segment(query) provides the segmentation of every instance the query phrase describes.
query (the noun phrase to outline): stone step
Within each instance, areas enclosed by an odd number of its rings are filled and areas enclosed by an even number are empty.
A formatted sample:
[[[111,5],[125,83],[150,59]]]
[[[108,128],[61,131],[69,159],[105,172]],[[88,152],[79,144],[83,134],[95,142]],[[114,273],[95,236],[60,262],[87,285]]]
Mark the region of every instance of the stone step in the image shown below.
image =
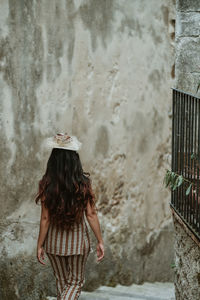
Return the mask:
[[[126,286],[118,285],[114,288],[112,287],[102,286],[93,292],[82,292],[79,299],[82,300],[128,300],[132,299],[133,300],[175,300],[174,286],[173,283],[164,283],[156,282],[154,283],[146,283],[139,285],[134,284],[130,286]],[[48,300],[54,300],[57,298],[49,297],[48,296]]]

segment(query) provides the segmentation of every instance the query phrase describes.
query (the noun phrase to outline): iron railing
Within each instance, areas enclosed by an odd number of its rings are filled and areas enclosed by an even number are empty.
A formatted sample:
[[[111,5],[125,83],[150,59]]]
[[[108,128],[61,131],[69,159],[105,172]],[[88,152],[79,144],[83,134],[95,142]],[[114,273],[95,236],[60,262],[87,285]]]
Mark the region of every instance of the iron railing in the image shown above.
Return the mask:
[[[173,109],[172,122],[172,171],[179,175],[182,175],[187,181],[179,187],[172,191],[171,203],[169,203],[198,239],[200,239],[200,191],[199,187],[200,163],[200,99],[194,96],[175,89],[173,89],[172,105]],[[190,193],[186,196],[186,191],[192,182]]]

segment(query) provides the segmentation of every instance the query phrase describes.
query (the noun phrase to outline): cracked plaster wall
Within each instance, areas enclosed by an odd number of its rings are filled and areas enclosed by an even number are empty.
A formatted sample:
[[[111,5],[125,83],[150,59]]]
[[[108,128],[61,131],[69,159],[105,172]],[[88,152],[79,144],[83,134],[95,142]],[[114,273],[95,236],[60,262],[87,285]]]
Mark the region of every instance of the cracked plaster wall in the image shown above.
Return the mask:
[[[90,172],[95,190],[106,250],[106,259],[100,264],[95,266],[95,254],[91,254],[87,267],[85,290],[91,290],[101,284],[114,285],[118,283],[129,284],[133,282],[173,280],[173,271],[170,266],[173,261],[172,221],[169,206],[169,194],[162,185],[165,168],[169,166],[168,158],[170,150],[171,98],[170,88],[174,77],[173,52],[174,24],[174,2],[170,0],[136,0],[94,0],[26,1],[2,0],[0,14],[0,64],[1,158],[0,164],[1,192],[0,228],[1,232],[0,253],[1,280],[0,299],[43,299],[46,295],[55,294],[55,284],[50,266],[40,266],[35,260],[36,240],[39,228],[40,207],[36,207],[33,201],[39,180],[44,172],[49,153],[44,152],[41,145],[44,138],[59,131],[67,131],[78,136],[84,144],[80,154],[85,170]]]

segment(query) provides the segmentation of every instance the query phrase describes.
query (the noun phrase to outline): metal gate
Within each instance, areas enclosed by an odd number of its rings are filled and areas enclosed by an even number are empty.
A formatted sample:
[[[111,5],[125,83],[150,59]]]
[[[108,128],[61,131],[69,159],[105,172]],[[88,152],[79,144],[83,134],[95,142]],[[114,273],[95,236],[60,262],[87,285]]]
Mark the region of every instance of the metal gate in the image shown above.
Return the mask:
[[[200,191],[199,186],[200,164],[200,99],[191,95],[175,89],[173,89],[173,100],[172,107],[173,105],[172,126],[172,172],[184,178],[184,184],[182,184],[172,192],[171,200],[171,204],[170,204],[181,218],[200,240]]]

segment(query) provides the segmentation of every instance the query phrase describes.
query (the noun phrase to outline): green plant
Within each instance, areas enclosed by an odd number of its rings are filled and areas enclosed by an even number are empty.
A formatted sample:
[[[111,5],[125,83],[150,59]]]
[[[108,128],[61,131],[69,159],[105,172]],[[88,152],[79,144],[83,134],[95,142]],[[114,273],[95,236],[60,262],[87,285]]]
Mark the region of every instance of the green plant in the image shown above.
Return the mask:
[[[194,182],[191,181],[184,177],[184,176],[170,170],[166,170],[164,181],[165,187],[171,187],[169,188],[173,191],[175,190],[182,185],[184,185],[186,190],[186,193],[187,197],[190,193],[192,189],[194,193],[197,188]],[[196,163],[196,167],[198,171],[198,175],[199,174],[200,160],[197,154],[193,153],[192,152],[191,159]],[[191,174],[195,175],[194,172]],[[192,171],[194,171],[193,168]]]
[[[174,264],[173,262],[171,265],[171,268],[175,268],[176,266],[175,262]]]
[[[166,173],[164,179],[164,183],[166,188],[169,187],[174,191],[175,190],[182,185],[185,185],[187,187],[186,191],[186,195],[189,195],[190,192],[192,187],[194,184],[190,181],[187,179],[182,176],[184,175],[180,175],[172,171],[168,170],[166,170]]]

